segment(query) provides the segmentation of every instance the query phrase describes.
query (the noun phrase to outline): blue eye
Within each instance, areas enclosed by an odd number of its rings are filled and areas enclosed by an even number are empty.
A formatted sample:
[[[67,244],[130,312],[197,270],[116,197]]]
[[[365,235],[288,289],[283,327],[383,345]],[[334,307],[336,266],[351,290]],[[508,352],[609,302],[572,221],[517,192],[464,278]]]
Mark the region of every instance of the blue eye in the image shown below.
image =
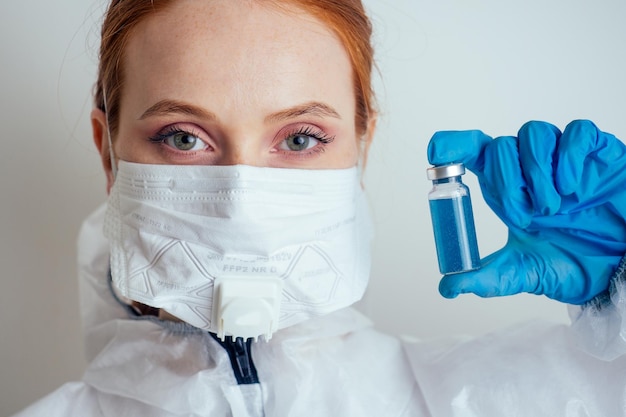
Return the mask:
[[[165,143],[179,150],[184,151],[192,151],[201,150],[206,148],[206,144],[202,140],[195,136],[185,132],[180,132],[169,136],[165,139]]]
[[[311,127],[306,127],[290,134],[279,144],[279,149],[296,152],[304,151],[316,147],[319,143],[326,144],[331,143],[334,138],[326,136],[323,132]]]
[[[285,139],[281,144],[281,148],[285,149],[284,146],[291,151],[300,151],[304,150],[309,149],[317,144],[318,140],[310,136],[300,134],[298,135],[292,135]]]
[[[208,145],[196,135],[192,133],[174,128],[158,134],[154,137],[150,138],[150,141],[156,143],[163,143],[175,149],[176,150],[186,152],[203,150],[208,148]]]

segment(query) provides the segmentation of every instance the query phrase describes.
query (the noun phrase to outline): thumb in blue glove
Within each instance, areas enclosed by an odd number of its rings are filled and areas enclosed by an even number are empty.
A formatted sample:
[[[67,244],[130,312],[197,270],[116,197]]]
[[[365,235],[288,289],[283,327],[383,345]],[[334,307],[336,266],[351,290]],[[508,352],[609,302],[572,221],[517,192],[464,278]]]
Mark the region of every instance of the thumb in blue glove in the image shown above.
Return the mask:
[[[502,249],[486,257],[480,270],[442,277],[439,288],[442,295],[449,298],[468,292],[485,297],[509,295],[524,292],[539,294],[567,303],[582,304],[608,288],[610,276],[626,251],[626,146],[612,135],[600,131],[590,121],[573,121],[562,134],[555,126],[542,122],[529,122],[520,129],[517,137],[508,136],[493,139],[479,131],[438,132],[432,138],[428,148],[429,163],[436,165],[460,162],[477,175],[485,201],[509,228],[508,241]]]

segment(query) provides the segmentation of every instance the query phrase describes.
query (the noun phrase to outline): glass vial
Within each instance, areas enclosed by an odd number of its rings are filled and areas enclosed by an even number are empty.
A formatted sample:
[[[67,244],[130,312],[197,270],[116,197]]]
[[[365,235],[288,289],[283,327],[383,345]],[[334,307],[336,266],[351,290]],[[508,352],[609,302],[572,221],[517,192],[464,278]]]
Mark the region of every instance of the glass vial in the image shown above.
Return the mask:
[[[433,187],[428,196],[440,272],[444,275],[469,271],[480,268],[480,261],[469,189],[462,181],[461,176],[465,174],[464,164],[451,164],[449,165],[435,166],[427,169],[427,178],[433,182]]]

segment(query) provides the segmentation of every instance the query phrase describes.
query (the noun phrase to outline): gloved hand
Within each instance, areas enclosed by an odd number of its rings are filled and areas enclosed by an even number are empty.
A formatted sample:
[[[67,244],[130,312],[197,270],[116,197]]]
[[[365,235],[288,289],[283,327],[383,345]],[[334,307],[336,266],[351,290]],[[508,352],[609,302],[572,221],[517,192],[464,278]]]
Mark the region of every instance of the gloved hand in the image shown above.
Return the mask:
[[[453,298],[459,294],[471,292],[484,297],[509,295],[524,292],[539,294],[567,303],[582,304],[608,288],[611,275],[626,251],[626,146],[613,135],[599,131],[592,122],[580,120],[570,123],[562,134],[554,125],[543,122],[530,122],[521,127],[517,137],[501,137],[493,139],[479,131],[460,131],[436,132],[428,146],[428,161],[435,165],[460,162],[477,175],[485,201],[509,228],[508,241],[502,249],[484,258],[482,268],[472,272],[443,276],[438,289],[444,297]]]

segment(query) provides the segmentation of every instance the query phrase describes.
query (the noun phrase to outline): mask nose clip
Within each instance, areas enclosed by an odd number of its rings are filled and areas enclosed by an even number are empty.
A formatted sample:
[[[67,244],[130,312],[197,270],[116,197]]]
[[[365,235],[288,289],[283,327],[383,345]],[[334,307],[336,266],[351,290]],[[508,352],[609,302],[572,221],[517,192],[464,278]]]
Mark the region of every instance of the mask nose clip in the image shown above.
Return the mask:
[[[243,276],[225,276],[216,279],[214,286],[216,294],[213,315],[214,323],[217,323],[217,336],[223,341],[226,336],[241,337],[245,339],[252,338],[256,341],[261,334],[266,341],[270,340],[272,335],[278,328],[280,305],[283,283],[281,279],[276,277]]]

